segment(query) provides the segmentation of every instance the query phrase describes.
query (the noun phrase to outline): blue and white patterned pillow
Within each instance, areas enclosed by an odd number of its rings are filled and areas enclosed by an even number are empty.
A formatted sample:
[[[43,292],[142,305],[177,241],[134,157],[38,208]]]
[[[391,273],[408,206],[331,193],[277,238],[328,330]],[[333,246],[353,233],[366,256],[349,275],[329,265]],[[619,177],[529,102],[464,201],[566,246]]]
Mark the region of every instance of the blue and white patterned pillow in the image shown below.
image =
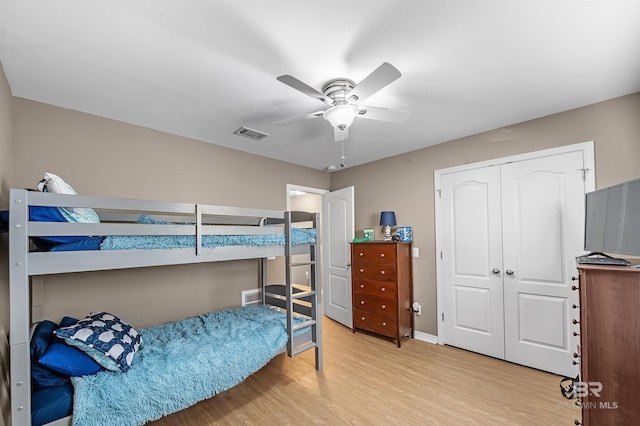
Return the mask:
[[[113,371],[127,371],[132,364],[136,353],[142,346],[142,338],[139,332],[124,321],[114,315],[104,312],[92,312],[87,317],[68,327],[61,327],[54,332],[56,336],[63,339],[68,344],[78,348],[86,353],[106,369]]]

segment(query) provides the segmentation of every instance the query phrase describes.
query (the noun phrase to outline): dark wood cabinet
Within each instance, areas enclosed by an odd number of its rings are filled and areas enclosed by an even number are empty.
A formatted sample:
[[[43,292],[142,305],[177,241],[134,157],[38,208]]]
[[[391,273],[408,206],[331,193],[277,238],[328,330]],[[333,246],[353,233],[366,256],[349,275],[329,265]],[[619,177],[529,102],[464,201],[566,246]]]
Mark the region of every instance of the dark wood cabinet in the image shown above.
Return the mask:
[[[580,377],[580,390],[583,425],[627,425],[636,424],[640,418],[640,269],[631,267],[611,267],[587,265],[579,265],[580,321]]]
[[[352,243],[351,252],[353,316],[353,330],[362,329],[395,339],[401,348],[401,338],[405,336],[414,337],[414,321],[412,309],[413,299],[413,278],[411,249],[412,243],[390,242],[374,242]]]

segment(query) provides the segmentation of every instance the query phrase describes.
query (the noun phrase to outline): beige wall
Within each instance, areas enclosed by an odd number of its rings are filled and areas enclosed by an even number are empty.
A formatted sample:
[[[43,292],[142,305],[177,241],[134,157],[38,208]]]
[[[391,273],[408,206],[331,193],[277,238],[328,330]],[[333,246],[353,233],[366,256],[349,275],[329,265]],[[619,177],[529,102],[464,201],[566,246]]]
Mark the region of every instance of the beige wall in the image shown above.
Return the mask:
[[[47,171],[61,176],[83,195],[110,196],[276,209],[286,209],[286,185],[291,184],[328,189],[330,176],[326,173],[144,128],[19,98],[13,98],[14,170],[12,185],[16,187],[34,187]],[[123,317],[136,326],[142,327],[216,309],[240,305],[242,289],[255,288],[257,284],[257,263],[253,261],[235,261],[223,263],[70,274],[46,277],[44,288],[44,317],[56,320],[62,315],[83,316],[92,310],[105,309]]]
[[[8,190],[11,184],[12,174],[12,98],[10,89],[1,62],[0,64],[0,210],[4,210],[8,209]],[[8,234],[0,234],[0,323],[8,332],[9,328],[9,295],[8,272]]]
[[[286,207],[286,183],[319,188],[338,189],[352,185],[356,187],[356,228],[360,236],[364,227],[377,227],[380,210],[395,210],[400,224],[413,225],[415,246],[420,248],[420,257],[415,260],[415,297],[423,306],[423,315],[416,318],[417,331],[436,334],[435,246],[433,190],[433,170],[590,140],[595,141],[597,187],[603,187],[640,176],[640,93],[457,140],[364,165],[332,173],[330,177],[325,173],[103,118],[12,97],[4,73],[0,73],[0,150],[1,208],[6,208],[8,183],[16,187],[33,187],[45,171],[59,174],[71,183],[78,192],[89,195],[127,197],[281,209]],[[238,303],[242,289],[255,287],[255,262],[238,261],[222,264],[196,265],[63,275],[46,278],[44,289],[45,317],[55,319],[64,314],[80,316],[92,309],[113,309],[140,327]],[[0,275],[0,308],[8,304],[6,269]],[[2,309],[0,321],[8,322],[7,309]]]
[[[420,249],[419,258],[414,258],[414,299],[422,304],[424,314],[416,317],[416,330],[435,335],[437,332],[435,258],[434,193],[433,174],[434,170],[587,141],[595,141],[596,183],[598,188],[640,177],[640,93],[627,96],[499,129],[459,139],[331,174],[331,191],[355,185],[356,235],[362,237],[363,228],[373,226],[379,234],[379,211],[395,210],[399,225],[413,225],[414,245]]]

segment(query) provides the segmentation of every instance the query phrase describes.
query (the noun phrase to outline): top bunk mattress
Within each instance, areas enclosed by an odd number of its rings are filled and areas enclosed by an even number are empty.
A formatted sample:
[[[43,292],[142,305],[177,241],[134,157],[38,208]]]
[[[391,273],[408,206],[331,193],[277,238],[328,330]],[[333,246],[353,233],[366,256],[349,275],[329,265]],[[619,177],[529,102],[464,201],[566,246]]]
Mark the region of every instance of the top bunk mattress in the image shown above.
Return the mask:
[[[196,246],[196,235],[112,235],[101,237],[87,237],[67,243],[61,243],[48,247],[48,251],[110,250],[144,250],[159,249],[192,248]],[[283,246],[286,242],[285,233],[270,234],[210,235],[202,235],[201,246],[207,248],[211,248],[231,246]],[[291,228],[291,245],[303,245],[315,243],[317,232],[315,228]],[[136,223],[143,224],[173,224],[169,222],[155,220],[149,215],[141,215]],[[42,248],[47,248],[45,244]]]

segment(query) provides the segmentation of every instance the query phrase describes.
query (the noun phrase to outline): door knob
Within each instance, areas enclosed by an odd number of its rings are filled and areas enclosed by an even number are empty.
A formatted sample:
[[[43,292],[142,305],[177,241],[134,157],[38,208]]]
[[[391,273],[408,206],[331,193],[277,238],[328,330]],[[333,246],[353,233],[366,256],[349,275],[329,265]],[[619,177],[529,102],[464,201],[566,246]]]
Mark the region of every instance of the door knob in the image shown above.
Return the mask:
[[[514,271],[509,269],[508,268],[505,272],[508,276],[512,276],[514,275]]]
[[[499,268],[493,268],[491,272],[494,274],[498,275],[501,272]]]

